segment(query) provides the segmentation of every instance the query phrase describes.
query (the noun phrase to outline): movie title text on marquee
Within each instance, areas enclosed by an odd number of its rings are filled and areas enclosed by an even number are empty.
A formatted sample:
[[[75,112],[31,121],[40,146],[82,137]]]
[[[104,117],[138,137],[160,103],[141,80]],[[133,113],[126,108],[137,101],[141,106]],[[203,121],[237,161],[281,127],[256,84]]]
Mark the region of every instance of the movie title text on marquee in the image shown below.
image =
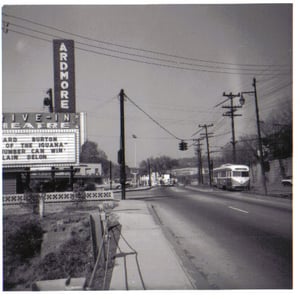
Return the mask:
[[[73,165],[79,163],[79,134],[80,118],[79,114],[57,113],[4,113],[2,124],[2,159],[3,167],[15,167],[48,166]]]

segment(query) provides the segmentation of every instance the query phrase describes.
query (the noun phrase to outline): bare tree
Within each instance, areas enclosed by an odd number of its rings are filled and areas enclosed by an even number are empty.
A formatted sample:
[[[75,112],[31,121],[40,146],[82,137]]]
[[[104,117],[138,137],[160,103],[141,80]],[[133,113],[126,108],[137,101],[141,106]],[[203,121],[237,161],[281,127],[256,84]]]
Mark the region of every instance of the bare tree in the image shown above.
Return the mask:
[[[165,156],[162,156],[154,158],[152,157],[146,160],[143,160],[140,164],[140,168],[142,173],[144,174],[148,173],[149,165],[150,165],[151,170],[160,174],[161,176],[163,173],[170,172],[174,167],[178,166],[178,160],[170,158],[171,157]]]

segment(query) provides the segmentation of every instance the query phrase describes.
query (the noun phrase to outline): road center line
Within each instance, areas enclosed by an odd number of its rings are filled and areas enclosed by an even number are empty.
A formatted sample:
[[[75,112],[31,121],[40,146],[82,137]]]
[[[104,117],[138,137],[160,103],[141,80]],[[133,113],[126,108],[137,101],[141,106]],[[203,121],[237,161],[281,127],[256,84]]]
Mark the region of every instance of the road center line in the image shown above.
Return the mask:
[[[230,206],[228,206],[228,208],[239,211],[239,212],[248,213],[250,212],[243,210]]]

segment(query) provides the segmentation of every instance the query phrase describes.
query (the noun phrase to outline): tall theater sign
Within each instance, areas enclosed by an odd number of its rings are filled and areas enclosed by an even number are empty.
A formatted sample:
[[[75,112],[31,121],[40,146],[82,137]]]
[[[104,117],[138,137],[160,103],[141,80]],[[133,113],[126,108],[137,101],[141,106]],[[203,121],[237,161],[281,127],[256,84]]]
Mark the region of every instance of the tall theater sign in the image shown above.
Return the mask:
[[[55,112],[68,112],[75,113],[75,78],[74,55],[74,40],[53,40],[54,66],[54,85],[55,107]]]
[[[2,159],[3,167],[19,167],[42,166],[65,166],[74,165],[79,163],[80,136],[80,113],[3,113],[2,120]]]

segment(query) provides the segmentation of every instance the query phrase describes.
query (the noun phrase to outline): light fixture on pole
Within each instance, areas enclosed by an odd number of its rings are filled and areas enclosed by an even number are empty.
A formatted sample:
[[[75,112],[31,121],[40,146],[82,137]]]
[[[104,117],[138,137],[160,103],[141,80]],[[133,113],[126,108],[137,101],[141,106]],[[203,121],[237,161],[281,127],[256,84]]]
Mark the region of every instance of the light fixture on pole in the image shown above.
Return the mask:
[[[240,98],[239,101],[239,102],[242,107],[245,103],[245,98],[243,97],[243,93],[242,93]]]
[[[134,163],[134,167],[137,168],[136,153],[136,142],[137,136],[134,134],[132,134],[132,138],[135,139],[135,144],[134,142],[135,148],[135,152],[134,150],[135,156]]]
[[[261,168],[262,177],[263,181],[263,186],[265,195],[267,195],[266,177],[265,173],[264,162],[263,151],[262,144],[261,131],[260,127],[259,110],[257,97],[256,80],[257,79],[253,78],[253,83],[252,85],[254,89],[255,90],[251,91],[241,92],[240,103],[242,105],[244,105],[245,101],[245,98],[242,96],[245,94],[250,94],[254,95],[255,103],[256,119],[257,125],[257,129],[259,148],[259,157]]]
[[[132,134],[132,138],[133,138],[135,142],[134,143],[134,173],[133,171],[134,179],[134,184],[136,188],[137,186],[137,154],[136,145],[136,141],[138,137],[134,134]]]

